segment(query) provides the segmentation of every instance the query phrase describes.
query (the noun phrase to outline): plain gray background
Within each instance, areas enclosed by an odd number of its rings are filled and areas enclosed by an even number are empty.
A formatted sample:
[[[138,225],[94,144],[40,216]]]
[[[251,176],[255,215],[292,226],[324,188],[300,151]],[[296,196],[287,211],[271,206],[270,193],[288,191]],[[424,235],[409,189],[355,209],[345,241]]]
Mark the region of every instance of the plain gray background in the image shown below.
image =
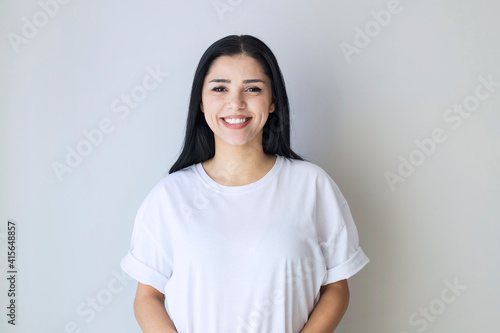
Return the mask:
[[[192,77],[201,54],[212,42],[228,34],[252,34],[264,40],[276,54],[286,80],[292,108],[293,145],[299,154],[324,168],[333,177],[348,200],[360,234],[360,243],[372,262],[351,280],[351,305],[337,332],[409,333],[420,332],[497,332],[500,289],[498,284],[500,161],[499,111],[500,91],[499,3],[495,1],[408,0],[394,1],[247,1],[243,0],[145,1],[11,1],[0,3],[1,119],[1,184],[0,267],[6,272],[6,231],[8,218],[18,222],[18,325],[7,332],[140,332],[131,309],[136,284],[120,275],[119,262],[129,248],[134,216],[143,198],[174,162],[181,146]],[[6,304],[6,279],[1,279],[1,304]],[[148,71],[161,71],[154,89]],[[69,151],[78,149],[87,156],[68,157]],[[127,108],[122,95],[136,96]],[[436,128],[439,143],[429,143]],[[456,112],[464,102],[470,111]],[[7,328],[3,305],[1,325]],[[83,133],[93,133],[94,144]],[[100,138],[95,129],[107,129]],[[495,82],[486,87],[481,79]],[[142,86],[145,77],[151,90]]]

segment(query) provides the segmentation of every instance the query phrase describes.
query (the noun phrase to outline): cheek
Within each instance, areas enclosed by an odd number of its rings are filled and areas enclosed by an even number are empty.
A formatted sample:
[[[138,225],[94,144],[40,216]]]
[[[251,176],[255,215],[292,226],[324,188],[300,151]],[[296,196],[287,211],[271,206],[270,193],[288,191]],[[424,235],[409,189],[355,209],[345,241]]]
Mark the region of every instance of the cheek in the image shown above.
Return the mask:
[[[205,121],[206,121],[210,128],[212,125],[217,123],[217,115],[209,111],[210,112],[204,112]]]
[[[219,114],[217,106],[210,99],[206,99],[208,100],[203,101],[203,116],[206,122],[212,131],[214,131],[217,126],[218,128],[218,116]]]
[[[216,112],[220,107],[223,104],[220,98],[218,98],[215,96],[202,96],[202,102],[203,108],[205,113],[209,113]]]

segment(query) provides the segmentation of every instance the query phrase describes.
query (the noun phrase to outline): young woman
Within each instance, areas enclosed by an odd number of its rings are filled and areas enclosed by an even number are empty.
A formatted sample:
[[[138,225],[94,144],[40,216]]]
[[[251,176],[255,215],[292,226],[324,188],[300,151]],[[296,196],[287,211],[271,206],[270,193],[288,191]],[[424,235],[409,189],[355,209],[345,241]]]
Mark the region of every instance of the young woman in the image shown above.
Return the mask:
[[[184,145],[180,156],[169,172],[153,189],[139,208],[135,222],[130,250],[121,263],[122,269],[139,282],[134,303],[135,316],[143,332],[216,333],[251,332],[274,333],[312,333],[333,332],[347,309],[349,294],[347,279],[365,266],[369,261],[359,246],[357,231],[346,202],[336,184],[321,168],[301,159],[290,147],[289,104],[281,71],[271,50],[256,37],[232,35],[221,39],[209,47],[200,60],[193,82]]]

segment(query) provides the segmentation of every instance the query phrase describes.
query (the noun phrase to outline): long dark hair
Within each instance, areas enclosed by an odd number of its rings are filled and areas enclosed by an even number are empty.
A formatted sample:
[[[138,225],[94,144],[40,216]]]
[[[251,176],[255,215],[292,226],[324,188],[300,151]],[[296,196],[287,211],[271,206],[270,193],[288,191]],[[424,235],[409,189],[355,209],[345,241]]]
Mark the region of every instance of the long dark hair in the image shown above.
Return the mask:
[[[293,152],[290,146],[290,126],[289,103],[282,74],[276,59],[270,48],[260,40],[250,35],[230,35],[215,42],[203,54],[197,67],[193,81],[187,119],[184,143],[180,155],[169,171],[171,173],[197,163],[203,162],[213,157],[215,153],[215,144],[213,132],[209,127],[200,108],[203,82],[214,60],[221,56],[229,56],[245,54],[257,60],[271,82],[273,100],[275,104],[275,111],[270,113],[267,121],[264,126],[262,139],[263,151],[267,154],[278,155],[294,159],[303,160],[300,156]]]

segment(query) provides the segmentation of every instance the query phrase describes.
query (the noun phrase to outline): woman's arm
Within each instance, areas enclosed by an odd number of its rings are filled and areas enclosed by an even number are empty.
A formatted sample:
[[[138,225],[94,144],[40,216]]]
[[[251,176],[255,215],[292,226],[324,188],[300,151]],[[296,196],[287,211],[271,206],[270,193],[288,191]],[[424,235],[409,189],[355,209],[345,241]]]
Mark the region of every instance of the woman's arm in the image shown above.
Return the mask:
[[[349,289],[347,280],[342,280],[323,286],[320,290],[320,298],[318,301],[301,333],[332,333],[336,329],[347,309],[349,301]]]
[[[143,333],[173,333],[177,331],[173,323],[168,315],[164,304],[165,298],[163,294],[154,288],[148,285],[138,283],[137,291],[134,302],[134,311],[136,319]]]

